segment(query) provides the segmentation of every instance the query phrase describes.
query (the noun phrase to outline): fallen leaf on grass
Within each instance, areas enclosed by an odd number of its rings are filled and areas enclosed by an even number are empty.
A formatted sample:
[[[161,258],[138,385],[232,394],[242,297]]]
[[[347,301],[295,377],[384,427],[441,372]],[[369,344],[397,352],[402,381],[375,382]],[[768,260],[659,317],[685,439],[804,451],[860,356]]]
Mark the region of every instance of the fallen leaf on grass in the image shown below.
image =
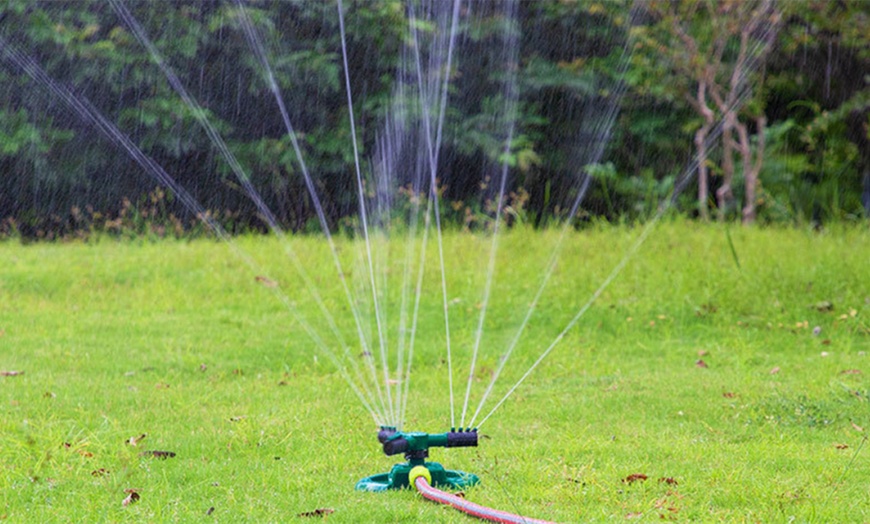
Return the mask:
[[[636,473],[634,474],[630,474],[621,481],[624,483],[630,484],[638,481],[642,482],[648,479],[647,475],[640,473]]]
[[[864,428],[858,425],[853,422],[851,422],[852,427],[857,431],[860,432],[864,432]]]
[[[140,498],[138,491],[134,489],[126,489],[124,490],[127,495],[122,502],[122,506],[127,506],[138,501]]]
[[[835,444],[835,448],[839,450],[842,450],[847,449],[850,447],[846,444]]]
[[[723,397],[728,398],[734,398],[738,396],[736,393],[732,392],[725,392],[724,394],[723,392]]]
[[[44,399],[45,398],[55,398],[56,396],[56,394],[52,392],[48,391],[43,394]]]
[[[169,384],[160,382],[162,383],[158,383],[154,386],[158,389],[167,389],[171,386]]]
[[[780,497],[786,499],[797,501],[801,499],[804,491],[800,489],[795,492],[789,491],[784,492]]]
[[[275,288],[278,286],[278,282],[261,275],[257,275],[259,276],[255,276],[255,281],[259,283],[268,288]]]
[[[857,310],[853,309],[850,309],[848,314],[843,314],[838,317],[841,320],[846,320],[850,318],[853,318],[857,316]],[[2,332],[0,332],[0,336],[2,336]]]
[[[140,453],[140,456],[145,457],[151,457],[165,460],[166,459],[175,457],[177,453],[170,451],[147,450]]]
[[[23,374],[24,373],[23,371],[11,370],[0,370],[0,376],[5,376],[9,377],[14,376],[19,376]]]
[[[667,509],[665,510],[676,513],[680,510],[676,507],[670,504],[669,506],[670,502],[667,497],[665,497],[655,501],[654,506],[657,509]],[[659,515],[663,518],[665,518],[664,515]]]
[[[831,340],[829,339],[825,339],[821,341],[821,344],[827,346],[831,344]]]
[[[708,366],[706,362],[700,359],[696,361],[695,366],[701,368],[708,368]]]
[[[815,309],[820,312],[830,312],[834,310],[834,304],[830,301],[824,300],[826,301],[821,301],[815,304]]]
[[[45,483],[48,487],[53,489],[56,485],[58,481],[54,478],[48,477],[44,479]],[[34,477],[30,477],[30,481],[34,483],[36,483],[40,481],[40,477],[36,476],[32,476]]]
[[[322,517],[334,513],[335,510],[328,508],[319,508],[312,511],[297,514],[297,517]]]
[[[773,368],[772,368],[769,373],[770,375],[776,374],[780,372],[780,368],[778,366]]]
[[[229,419],[229,421],[234,422],[238,422],[243,420],[247,417],[243,416],[234,416]]]
[[[144,433],[138,436],[139,437],[135,436],[131,437],[124,442],[127,444],[133,446],[137,446],[139,442],[140,442],[146,438],[147,434]]]
[[[94,454],[84,448],[88,445],[86,441],[85,443],[79,444],[74,451],[80,455],[86,458],[90,458],[94,456]],[[61,446],[61,448],[73,450],[73,445],[68,442],[64,442]]]
[[[840,372],[840,374],[845,375],[861,375],[862,373],[860,370],[856,369],[848,369]]]
[[[678,481],[671,477],[662,477],[658,479],[658,482],[663,483],[670,485],[678,485]]]
[[[717,312],[719,308],[714,304],[710,303],[706,303],[699,306],[701,307],[696,309],[696,315],[701,316],[708,314],[713,314]]]
[[[91,473],[92,476],[97,477],[101,477],[110,474],[110,471],[104,468],[98,468],[100,469],[93,470]]]
[[[641,518],[644,514],[640,512],[632,512],[634,513],[629,513],[625,515],[626,520],[627,519],[632,519]]]

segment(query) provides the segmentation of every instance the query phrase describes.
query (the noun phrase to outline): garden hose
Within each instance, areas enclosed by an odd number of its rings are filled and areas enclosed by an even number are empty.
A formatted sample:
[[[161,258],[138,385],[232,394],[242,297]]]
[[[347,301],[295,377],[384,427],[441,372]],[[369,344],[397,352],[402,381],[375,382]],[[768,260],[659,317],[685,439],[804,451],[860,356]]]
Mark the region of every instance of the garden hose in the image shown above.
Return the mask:
[[[424,498],[442,504],[448,505],[466,514],[491,522],[514,524],[553,524],[552,522],[529,518],[490,508],[470,502],[460,497],[438,489],[430,485],[428,471],[425,467],[419,466],[412,469],[409,475],[412,479],[413,485]]]

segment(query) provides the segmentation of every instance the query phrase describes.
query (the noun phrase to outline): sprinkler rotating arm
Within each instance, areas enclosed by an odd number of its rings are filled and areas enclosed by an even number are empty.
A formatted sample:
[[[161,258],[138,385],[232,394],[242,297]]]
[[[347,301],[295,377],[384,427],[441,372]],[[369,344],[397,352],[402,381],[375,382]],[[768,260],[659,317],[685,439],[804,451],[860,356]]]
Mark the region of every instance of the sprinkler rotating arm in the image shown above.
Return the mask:
[[[384,453],[388,456],[404,453],[415,458],[426,458],[429,447],[444,447],[448,448],[459,447],[476,447],[478,443],[478,434],[476,430],[462,431],[451,431],[446,433],[432,434],[417,432],[400,432],[390,427],[384,427],[378,434],[378,440],[382,443]]]

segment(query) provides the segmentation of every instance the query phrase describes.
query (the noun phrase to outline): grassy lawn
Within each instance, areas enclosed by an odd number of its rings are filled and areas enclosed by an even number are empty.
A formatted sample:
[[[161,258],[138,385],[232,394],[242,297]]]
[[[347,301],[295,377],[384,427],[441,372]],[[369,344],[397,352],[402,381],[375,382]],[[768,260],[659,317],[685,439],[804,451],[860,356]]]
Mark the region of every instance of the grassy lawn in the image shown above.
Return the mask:
[[[732,228],[734,258],[722,226],[679,222],[662,224],[559,346],[485,425],[479,449],[434,450],[432,460],[480,474],[483,483],[466,493],[475,502],[554,521],[863,522],[870,520],[870,449],[861,448],[870,429],[870,233],[866,226],[817,232],[790,229]],[[317,352],[300,325],[263,282],[223,244],[207,240],[146,242],[104,240],[90,244],[0,244],[0,370],[24,373],[0,378],[0,515],[11,522],[259,522],[318,521],[298,514],[326,508],[329,522],[469,522],[468,517],[424,501],[411,491],[376,494],[353,491],[358,478],[389,469],[394,460],[381,454],[372,419],[327,359]],[[541,306],[496,387],[490,407],[529,367],[615,267],[641,231],[636,228],[603,227],[569,235]],[[474,408],[536,290],[557,234],[516,231],[503,235],[471,403]],[[447,431],[450,419],[437,251],[430,244],[411,388],[408,429]],[[461,407],[486,272],[488,239],[453,232],[445,238],[458,412]],[[319,334],[328,330],[276,239],[247,237],[236,241],[278,283]],[[356,338],[325,242],[316,238],[293,238],[290,243],[349,342]],[[391,291],[383,300],[396,305],[401,274],[397,257],[382,262]],[[341,239],[338,249],[347,267],[353,267],[357,243]],[[402,245],[385,245],[377,253],[401,254]],[[363,267],[348,270],[351,282],[359,282]],[[124,506],[127,490],[135,490],[140,499]],[[176,455],[163,459],[145,451],[169,451]],[[395,332],[397,314],[390,315],[388,332]],[[128,439],[146,434],[134,447]]]

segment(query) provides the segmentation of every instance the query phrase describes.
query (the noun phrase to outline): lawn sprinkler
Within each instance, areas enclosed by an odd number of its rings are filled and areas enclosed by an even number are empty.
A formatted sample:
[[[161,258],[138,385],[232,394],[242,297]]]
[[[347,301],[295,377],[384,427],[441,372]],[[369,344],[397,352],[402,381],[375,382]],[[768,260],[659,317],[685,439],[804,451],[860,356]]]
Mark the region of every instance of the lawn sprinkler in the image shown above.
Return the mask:
[[[478,483],[479,479],[476,474],[453,470],[447,470],[439,463],[426,461],[429,455],[429,447],[476,447],[478,443],[477,428],[457,431],[453,427],[448,433],[432,434],[420,432],[403,432],[392,426],[382,426],[378,434],[378,440],[382,444],[384,453],[388,456],[404,453],[407,462],[394,465],[390,472],[373,475],[360,480],[356,485],[357,490],[377,492],[393,489],[412,487],[416,478],[422,476],[426,478],[430,485],[444,487],[451,489],[463,489]]]

